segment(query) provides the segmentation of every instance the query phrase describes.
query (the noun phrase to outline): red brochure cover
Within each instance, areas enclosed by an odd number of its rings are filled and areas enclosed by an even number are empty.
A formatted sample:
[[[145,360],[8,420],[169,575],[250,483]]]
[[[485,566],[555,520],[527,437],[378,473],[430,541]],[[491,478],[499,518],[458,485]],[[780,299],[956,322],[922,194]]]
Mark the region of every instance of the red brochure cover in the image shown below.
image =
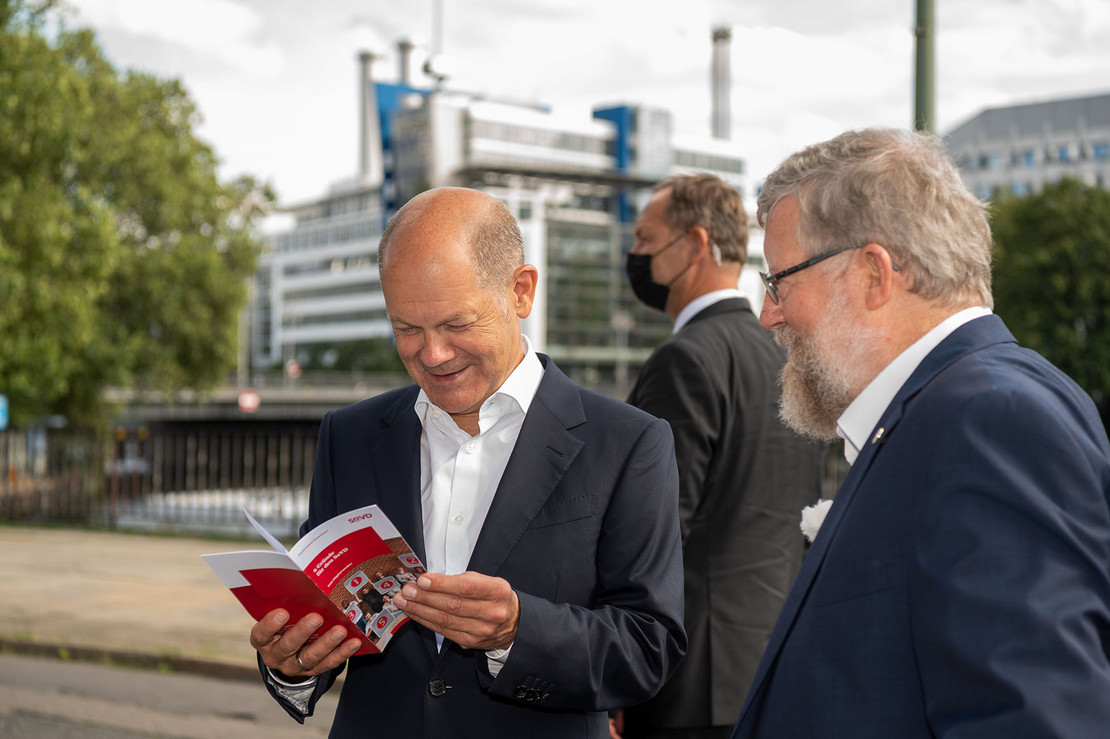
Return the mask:
[[[253,526],[272,546],[274,550],[253,550],[201,555],[204,560],[257,621],[279,606],[290,613],[290,625],[313,611],[325,620],[313,638],[338,624],[346,627],[349,635],[364,642],[357,654],[377,653],[383,650],[392,636],[408,619],[391,601],[405,582],[413,582],[426,568],[378,506],[373,505],[343,513],[317,526],[287,550],[248,513],[244,511]]]

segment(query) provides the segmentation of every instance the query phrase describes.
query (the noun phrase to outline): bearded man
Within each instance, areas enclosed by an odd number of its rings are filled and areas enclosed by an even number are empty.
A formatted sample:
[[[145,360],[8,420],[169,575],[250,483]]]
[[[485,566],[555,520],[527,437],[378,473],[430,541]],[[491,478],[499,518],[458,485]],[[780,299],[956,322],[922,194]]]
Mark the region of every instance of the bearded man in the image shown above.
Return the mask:
[[[1019,346],[991,306],[991,237],[984,205],[968,191],[936,136],[905,131],[872,129],[849,132],[794,154],[767,178],[759,197],[757,219],[765,226],[766,296],[760,320],[787,352],[780,412],[791,427],[816,438],[842,438],[851,468],[786,600],[733,733],[734,738],[761,737],[1093,737],[1106,735],[1110,712],[1110,444],[1092,401],[1082,389],[1038,354]]]

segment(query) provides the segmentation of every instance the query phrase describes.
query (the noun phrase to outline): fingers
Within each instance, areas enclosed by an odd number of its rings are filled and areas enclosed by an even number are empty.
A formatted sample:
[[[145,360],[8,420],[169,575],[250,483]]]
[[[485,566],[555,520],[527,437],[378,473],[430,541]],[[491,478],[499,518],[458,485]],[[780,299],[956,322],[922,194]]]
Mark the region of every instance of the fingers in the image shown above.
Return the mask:
[[[310,677],[338,667],[358,650],[361,643],[357,638],[347,639],[347,630],[341,626],[335,626],[315,639],[311,639],[323,622],[318,614],[309,614],[290,626],[286,626],[289,614],[281,608],[268,614],[252,627],[250,639],[252,645],[260,654],[267,667],[289,677]]]
[[[471,572],[460,575],[449,576],[438,573],[430,573],[421,576],[416,584],[407,583],[393,602],[410,617],[464,647],[489,650],[508,647],[514,641],[519,615],[519,600],[507,581]]]
[[[357,651],[361,643],[357,638],[347,639],[347,630],[339,625],[330,629],[318,638],[312,641],[293,654],[291,660],[286,660],[278,670],[286,675],[300,677],[311,677],[336,668],[342,664]]]

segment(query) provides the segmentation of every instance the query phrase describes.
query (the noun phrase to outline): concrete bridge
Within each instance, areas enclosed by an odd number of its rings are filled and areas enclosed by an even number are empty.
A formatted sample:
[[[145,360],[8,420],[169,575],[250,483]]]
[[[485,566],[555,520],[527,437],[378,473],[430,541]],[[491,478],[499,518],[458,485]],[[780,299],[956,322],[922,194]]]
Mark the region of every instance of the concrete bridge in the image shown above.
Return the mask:
[[[114,389],[106,391],[106,399],[119,407],[118,418],[122,424],[136,424],[187,422],[211,423],[244,422],[262,423],[319,421],[327,411],[367,398],[387,390],[410,384],[411,380],[403,373],[321,372],[304,372],[294,380],[279,372],[255,374],[248,379],[235,381],[208,391],[181,390],[169,395],[156,392],[130,389]]]

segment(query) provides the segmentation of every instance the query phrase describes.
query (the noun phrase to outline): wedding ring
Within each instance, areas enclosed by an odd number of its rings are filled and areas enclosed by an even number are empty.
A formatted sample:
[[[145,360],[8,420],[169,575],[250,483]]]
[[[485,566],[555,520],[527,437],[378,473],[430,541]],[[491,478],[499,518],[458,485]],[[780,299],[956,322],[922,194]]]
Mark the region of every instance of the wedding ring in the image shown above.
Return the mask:
[[[302,671],[307,672],[311,669],[302,662],[300,653],[298,652],[295,657],[296,662],[299,667]]]

